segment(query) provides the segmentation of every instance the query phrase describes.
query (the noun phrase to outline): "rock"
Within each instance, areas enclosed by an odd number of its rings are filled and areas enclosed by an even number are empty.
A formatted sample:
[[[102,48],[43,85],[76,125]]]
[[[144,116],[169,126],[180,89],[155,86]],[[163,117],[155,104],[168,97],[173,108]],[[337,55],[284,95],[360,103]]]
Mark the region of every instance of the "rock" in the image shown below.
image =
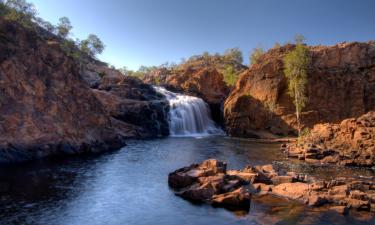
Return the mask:
[[[329,210],[332,210],[340,214],[347,215],[349,212],[349,208],[346,206],[334,206],[329,208],[331,209]]]
[[[184,169],[182,169],[169,174],[168,179],[168,183],[172,188],[179,189],[187,187],[191,185],[196,181],[197,177],[191,176],[186,173],[184,173]]]
[[[238,189],[231,192],[229,192],[222,194],[212,196],[211,203],[213,206],[218,207],[222,207],[232,209],[240,209],[249,210],[251,201],[251,194],[244,188],[242,187]]]
[[[0,163],[17,162],[38,159],[43,157],[90,153],[96,153],[104,151],[119,149],[125,145],[125,129],[132,129],[127,125],[121,132],[118,127],[114,126],[112,118],[108,116],[103,106],[83,80],[80,73],[79,65],[61,49],[59,43],[54,35],[50,34],[46,37],[39,34],[36,30],[27,29],[16,23],[6,20],[1,16],[0,21],[1,38],[0,48]]]
[[[305,196],[309,189],[309,185],[305,183],[295,182],[297,183],[284,183],[277,185],[272,188],[272,194],[290,199],[296,200],[300,200]]]
[[[292,176],[274,176],[271,180],[274,186],[275,185],[276,185],[284,183],[290,183],[294,182],[294,180]]]
[[[290,152],[301,152],[305,156],[301,159],[311,163],[328,163],[346,166],[359,166],[370,167],[375,165],[375,110],[356,118],[347,119],[337,124],[330,123],[322,124],[318,124],[311,130],[309,135],[305,136],[299,146],[291,144],[286,147],[286,153],[288,157]],[[306,148],[307,145],[316,144],[314,143],[320,143],[320,148]]]
[[[169,180],[169,184],[176,192],[176,194],[190,201],[209,203],[217,207],[223,207],[234,210],[240,209],[244,209],[248,210],[252,194],[258,197],[266,195],[271,195],[291,200],[298,201],[312,207],[330,207],[331,209],[343,214],[347,213],[349,209],[372,212],[375,211],[375,192],[374,183],[368,178],[336,178],[328,182],[312,177],[307,180],[303,174],[297,174],[293,172],[287,172],[275,170],[272,165],[256,166],[248,166],[241,170],[226,170],[226,163],[210,159],[201,163],[182,168],[170,174]],[[267,178],[260,182],[255,181],[259,174]],[[270,178],[275,185],[269,184]]]
[[[195,185],[191,186],[188,190],[182,191],[181,193],[177,193],[183,198],[194,202],[208,202],[216,192],[214,187],[209,183],[205,183],[205,184],[198,186],[200,185]]]
[[[233,171],[228,171],[228,174],[234,176],[238,177],[244,181],[244,182],[249,183],[253,183],[257,178],[258,174],[256,173],[247,172],[239,171],[235,171],[231,170]]]
[[[371,42],[365,43],[353,42],[351,43],[342,43],[331,46],[308,46],[311,58],[311,64],[307,72],[308,80],[306,90],[306,95],[309,100],[301,116],[302,126],[311,128],[317,123],[336,123],[350,117],[357,117],[375,109],[375,59],[373,51],[368,54],[375,44]],[[295,45],[286,45],[279,48],[273,48],[259,58],[259,61],[241,74],[236,86],[225,102],[224,111],[226,128],[229,135],[239,137],[268,137],[271,135],[285,135],[296,134],[297,125],[293,100],[288,94],[288,87],[284,72],[283,58],[289,52],[294,49]],[[362,137],[371,138],[363,132]],[[349,86],[351,91],[347,92]]]
[[[273,189],[274,185],[269,185],[261,183],[255,183],[252,185],[254,189],[260,192],[268,192],[272,191],[272,187]]]
[[[152,86],[142,83],[142,81],[134,77],[124,76],[117,71],[117,77],[103,77],[99,86],[94,92],[96,96],[105,108],[108,113],[113,119],[126,124],[130,124],[135,131],[135,137],[139,137],[146,138],[166,136],[169,135],[169,124],[168,119],[169,103],[165,98],[154,90]],[[113,72],[111,76],[115,76]]]
[[[199,168],[205,170],[207,174],[208,173],[211,172],[212,174],[221,173],[226,173],[226,169],[227,165],[225,162],[220,162],[214,159],[209,159],[200,164]]]
[[[329,202],[328,199],[325,194],[321,194],[314,192],[316,193],[310,193],[310,195],[308,199],[308,205],[311,206],[321,206]]]

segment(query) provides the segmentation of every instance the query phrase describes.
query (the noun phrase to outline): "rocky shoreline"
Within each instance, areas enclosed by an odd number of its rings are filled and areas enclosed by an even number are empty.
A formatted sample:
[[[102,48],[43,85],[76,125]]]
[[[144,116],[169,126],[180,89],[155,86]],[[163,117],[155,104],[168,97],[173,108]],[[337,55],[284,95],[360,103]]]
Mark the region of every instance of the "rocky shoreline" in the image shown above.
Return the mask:
[[[301,141],[282,145],[281,150],[285,153],[287,157],[296,158],[303,160],[309,163],[324,164],[336,164],[344,166],[352,166],[371,167],[375,166],[375,110],[357,118],[352,118],[344,120],[341,123],[337,124],[328,123],[315,125],[308,135],[304,136]]]
[[[194,164],[177,170],[169,174],[168,179],[169,186],[175,191],[176,195],[193,202],[204,203],[210,204],[215,207],[222,207],[231,210],[243,210],[248,211],[250,207],[252,196],[272,195],[287,200],[297,201],[312,207],[325,207],[342,214],[346,214],[351,210],[365,211],[371,213],[375,213],[375,184],[372,179],[360,178],[339,178],[329,181],[324,181],[305,174],[297,174],[293,172],[281,171],[276,170],[272,165],[252,166],[248,166],[241,170],[227,170],[227,163],[211,159],[198,164]]]

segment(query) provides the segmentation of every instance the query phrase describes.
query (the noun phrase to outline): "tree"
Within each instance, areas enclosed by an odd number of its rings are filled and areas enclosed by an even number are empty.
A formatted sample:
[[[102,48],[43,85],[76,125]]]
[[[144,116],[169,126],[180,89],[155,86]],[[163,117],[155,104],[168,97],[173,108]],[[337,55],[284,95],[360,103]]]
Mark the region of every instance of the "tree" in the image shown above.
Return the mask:
[[[133,72],[134,71],[130,70],[125,66],[123,66],[123,67],[119,69],[120,73],[121,73],[125,76],[130,76]]]
[[[9,8],[8,9],[6,13],[5,18],[9,20],[16,21],[20,23],[25,26],[29,27],[31,25],[31,21],[37,14],[37,12],[35,6],[31,3],[29,3],[25,0],[7,0],[5,4],[5,6]]]
[[[250,65],[252,65],[256,63],[258,63],[258,61],[260,57],[261,56],[265,53],[263,49],[264,48],[258,47],[256,49],[255,47],[250,55],[249,59]]]
[[[73,28],[69,19],[70,18],[64,17],[63,17],[59,19],[59,23],[57,24],[57,28],[58,34],[59,36],[66,39],[68,37],[71,30]]]
[[[45,29],[51,33],[55,33],[56,29],[56,27],[48,21],[46,21],[43,19],[39,17],[37,17],[33,20],[35,20],[37,24]]]
[[[302,110],[305,106],[307,99],[305,92],[305,88],[308,81],[307,78],[307,70],[310,63],[310,58],[308,52],[308,50],[306,46],[302,44],[302,40],[300,37],[296,38],[296,45],[295,49],[287,54],[284,58],[284,73],[288,82],[288,86],[289,94],[294,100],[293,100],[296,110],[298,134],[299,138],[301,135],[301,129],[300,114]]]
[[[103,43],[98,36],[94,35],[95,34],[90,34],[85,40],[81,41],[80,46],[81,51],[92,57],[94,57],[98,54],[101,54],[104,50],[105,47]]]
[[[233,65],[227,65],[225,68],[224,73],[223,71],[224,76],[224,80],[228,85],[229,86],[234,86],[236,83],[238,79],[238,76],[235,71]]]
[[[299,34],[295,35],[295,40],[296,44],[303,44],[304,40],[305,42],[305,37],[303,35]]]
[[[243,60],[243,56],[241,51],[237,48],[230,48],[232,49],[227,49],[224,54],[224,59],[230,61],[232,61],[242,64]]]

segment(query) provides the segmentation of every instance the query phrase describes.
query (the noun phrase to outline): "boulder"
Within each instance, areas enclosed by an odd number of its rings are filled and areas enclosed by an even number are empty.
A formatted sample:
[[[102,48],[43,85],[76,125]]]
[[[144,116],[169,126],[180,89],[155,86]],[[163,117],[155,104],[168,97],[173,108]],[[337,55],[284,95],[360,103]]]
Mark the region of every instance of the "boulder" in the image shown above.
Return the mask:
[[[284,183],[277,185],[272,188],[272,194],[277,195],[275,196],[283,197],[294,200],[302,200],[305,196],[309,190],[309,185],[305,183],[295,182],[297,183]]]
[[[249,210],[251,201],[251,194],[243,187],[234,190],[234,191],[212,196],[211,203],[214,207],[222,207],[230,209],[238,209]]]

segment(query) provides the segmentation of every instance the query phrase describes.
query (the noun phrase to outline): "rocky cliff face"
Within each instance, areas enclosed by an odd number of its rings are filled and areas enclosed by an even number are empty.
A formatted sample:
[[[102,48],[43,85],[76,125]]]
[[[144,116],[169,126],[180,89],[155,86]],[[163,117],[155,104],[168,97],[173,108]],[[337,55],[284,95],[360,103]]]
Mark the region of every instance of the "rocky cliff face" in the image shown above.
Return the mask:
[[[116,125],[123,127],[131,126],[131,132],[126,132],[126,137],[135,137],[148,138],[169,135],[169,125],[168,118],[169,104],[166,100],[165,97],[155,91],[152,86],[145,84],[139,79],[132,77],[127,77],[119,74],[117,77],[111,76],[106,76],[101,79],[101,83],[94,92],[100,102],[104,105],[106,110],[116,122]]]
[[[139,80],[127,79],[112,81],[117,71],[105,69],[105,65],[92,60],[94,66],[84,68],[91,72],[91,78],[87,76],[73,58],[67,57],[60,47],[59,40],[52,35],[44,34],[23,27],[15,23],[11,23],[0,18],[0,162],[25,161],[52,155],[74,154],[89,152],[97,152],[120,148],[124,143],[124,139],[130,137],[152,137],[166,134],[166,119],[163,114],[165,109],[162,98],[155,93],[149,85],[145,85]],[[99,88],[94,90],[89,87]],[[109,72],[106,76],[103,72]]]
[[[355,117],[375,109],[375,43],[344,43],[326,47],[324,46],[309,47],[312,62],[308,70],[308,84],[306,90],[308,101],[302,115],[302,122],[304,127],[311,127],[315,124],[326,122],[338,122],[346,118]],[[294,45],[287,45],[280,48],[272,49],[261,57],[258,63],[254,65],[242,74],[235,88],[225,102],[225,115],[227,131],[231,136],[248,137],[272,137],[276,134],[281,135],[294,134],[296,129],[295,109],[292,100],[287,93],[287,85],[283,70],[283,58],[285,54],[293,49]]]

